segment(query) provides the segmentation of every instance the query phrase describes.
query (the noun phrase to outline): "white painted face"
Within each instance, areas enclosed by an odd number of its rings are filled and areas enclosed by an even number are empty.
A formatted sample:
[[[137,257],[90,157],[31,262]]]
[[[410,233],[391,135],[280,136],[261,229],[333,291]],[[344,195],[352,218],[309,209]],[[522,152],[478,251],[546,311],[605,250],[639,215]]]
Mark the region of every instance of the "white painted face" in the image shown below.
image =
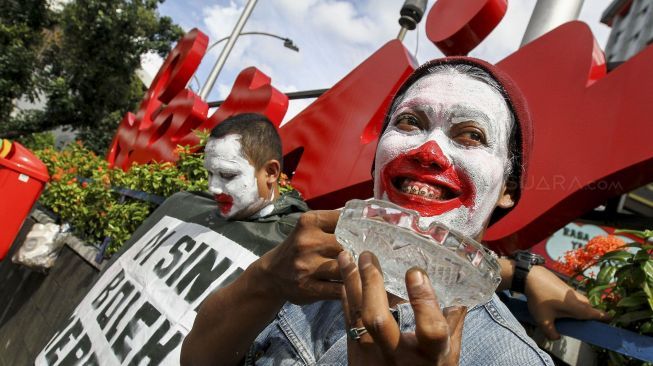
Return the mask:
[[[246,211],[261,200],[258,189],[254,166],[248,160],[242,150],[239,134],[230,134],[223,137],[209,140],[206,145],[204,165],[209,174],[209,192],[213,194],[218,205],[220,214],[227,219]]]
[[[438,221],[475,239],[483,230],[503,191],[509,165],[508,154],[509,135],[512,127],[508,107],[500,93],[486,83],[452,71],[445,71],[423,77],[410,87],[391,115],[389,126],[381,137],[377,148],[374,175],[374,192],[376,198],[386,199],[405,207],[416,210],[424,217],[422,224]]]

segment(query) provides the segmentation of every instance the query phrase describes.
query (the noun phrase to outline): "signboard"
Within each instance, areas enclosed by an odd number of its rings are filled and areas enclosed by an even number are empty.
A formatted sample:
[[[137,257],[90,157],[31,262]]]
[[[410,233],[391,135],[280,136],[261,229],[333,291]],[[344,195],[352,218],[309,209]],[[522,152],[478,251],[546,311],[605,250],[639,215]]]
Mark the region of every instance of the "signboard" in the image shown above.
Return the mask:
[[[57,333],[36,360],[36,364],[58,365],[89,364],[103,365],[140,364],[147,359],[147,364],[178,365],[182,340],[191,328],[201,301],[211,292],[239,274],[258,257],[235,242],[201,225],[186,222],[166,216],[155,225],[118,259],[100,278],[69,319],[68,324]]]

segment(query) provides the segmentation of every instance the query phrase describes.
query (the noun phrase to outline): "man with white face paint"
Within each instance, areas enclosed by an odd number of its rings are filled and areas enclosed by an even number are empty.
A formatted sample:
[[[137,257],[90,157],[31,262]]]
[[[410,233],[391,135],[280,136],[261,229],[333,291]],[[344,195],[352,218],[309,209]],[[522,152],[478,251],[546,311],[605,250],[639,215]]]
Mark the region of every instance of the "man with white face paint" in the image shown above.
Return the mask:
[[[426,223],[436,220],[478,241],[495,207],[510,208],[514,204],[511,194],[505,190],[507,179],[512,169],[508,141],[514,123],[507,105],[498,90],[484,82],[465,75],[473,69],[468,65],[458,64],[455,68],[441,67],[442,71],[434,71],[416,82],[395,102],[389,119],[390,123],[379,141],[374,172],[375,197],[389,200],[402,206],[419,211]]]
[[[257,215],[264,216],[272,211],[274,198],[279,197],[277,181],[281,171],[281,145],[280,140],[273,126],[267,121],[262,120],[263,116],[244,114],[232,118],[225,121],[213,129],[205,148],[205,167],[209,176],[209,192],[213,194],[218,206],[220,215],[225,218],[235,220]]]
[[[212,309],[224,320],[214,324],[211,335],[205,333],[201,348],[195,343],[186,352],[188,364],[235,364],[244,360],[246,364],[331,364],[546,365],[552,364],[550,357],[539,349],[496,296],[489,302],[471,309],[453,308],[441,310],[426,274],[417,268],[407,272],[406,282],[410,303],[403,303],[385,292],[380,264],[372,253],[363,252],[357,266],[332,235],[338,216],[335,211],[304,213],[295,229],[286,240],[256,261],[231,285],[220,290],[221,296]],[[516,204],[525,178],[531,139],[530,120],[523,96],[507,75],[488,63],[471,58],[462,57],[434,60],[418,68],[399,89],[382,130],[373,171],[375,196],[418,211],[426,222],[437,220],[479,241],[488,224]],[[545,299],[563,306],[574,305],[567,312],[549,307],[546,318],[552,320],[555,316],[602,317],[600,312],[594,313],[583,297],[575,293],[549,272],[537,272],[537,286],[533,286],[534,270],[526,284],[537,304],[546,304]],[[512,275],[511,262],[502,261],[502,287],[509,287]],[[539,292],[550,281],[555,289],[543,294]]]

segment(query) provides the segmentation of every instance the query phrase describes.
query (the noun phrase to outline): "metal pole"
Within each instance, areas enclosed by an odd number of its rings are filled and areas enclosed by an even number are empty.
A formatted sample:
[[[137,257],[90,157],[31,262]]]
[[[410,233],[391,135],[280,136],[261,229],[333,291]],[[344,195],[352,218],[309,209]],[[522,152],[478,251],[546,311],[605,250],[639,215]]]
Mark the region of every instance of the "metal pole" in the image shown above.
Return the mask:
[[[403,41],[408,30],[406,27],[401,27],[397,37],[398,40]]]
[[[536,4],[520,46],[522,46],[550,31],[562,24],[578,18],[584,0],[538,0]]]
[[[257,0],[249,0],[245,7],[228,40],[206,81],[199,94],[202,99],[206,99],[213,87],[217,78],[227,59],[237,39],[253,9],[256,4]]]

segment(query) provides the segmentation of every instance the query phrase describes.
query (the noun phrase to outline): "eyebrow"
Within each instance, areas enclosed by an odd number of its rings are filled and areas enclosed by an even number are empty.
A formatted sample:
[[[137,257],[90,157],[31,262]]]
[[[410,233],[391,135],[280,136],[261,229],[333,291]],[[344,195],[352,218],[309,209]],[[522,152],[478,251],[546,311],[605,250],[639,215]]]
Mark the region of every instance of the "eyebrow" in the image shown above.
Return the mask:
[[[454,104],[447,109],[443,116],[446,120],[450,120],[454,118],[468,118],[479,122],[483,122],[489,126],[491,120],[489,116],[481,110],[472,107],[466,104]],[[425,112],[428,115],[429,119],[440,112],[438,111],[442,109],[441,104],[434,104],[432,100],[417,97],[407,101],[399,103],[395,110],[394,114],[401,109],[407,108],[411,108]]]
[[[456,104],[447,112],[447,116],[449,119],[458,118],[467,118],[472,119],[479,122],[485,122],[488,126],[491,120],[487,114],[477,109],[461,104]]]
[[[233,171],[234,172],[238,171],[240,167],[239,167],[237,163],[226,160],[220,159],[216,162],[213,162],[205,160],[204,165],[205,169],[214,169],[231,172]]]

